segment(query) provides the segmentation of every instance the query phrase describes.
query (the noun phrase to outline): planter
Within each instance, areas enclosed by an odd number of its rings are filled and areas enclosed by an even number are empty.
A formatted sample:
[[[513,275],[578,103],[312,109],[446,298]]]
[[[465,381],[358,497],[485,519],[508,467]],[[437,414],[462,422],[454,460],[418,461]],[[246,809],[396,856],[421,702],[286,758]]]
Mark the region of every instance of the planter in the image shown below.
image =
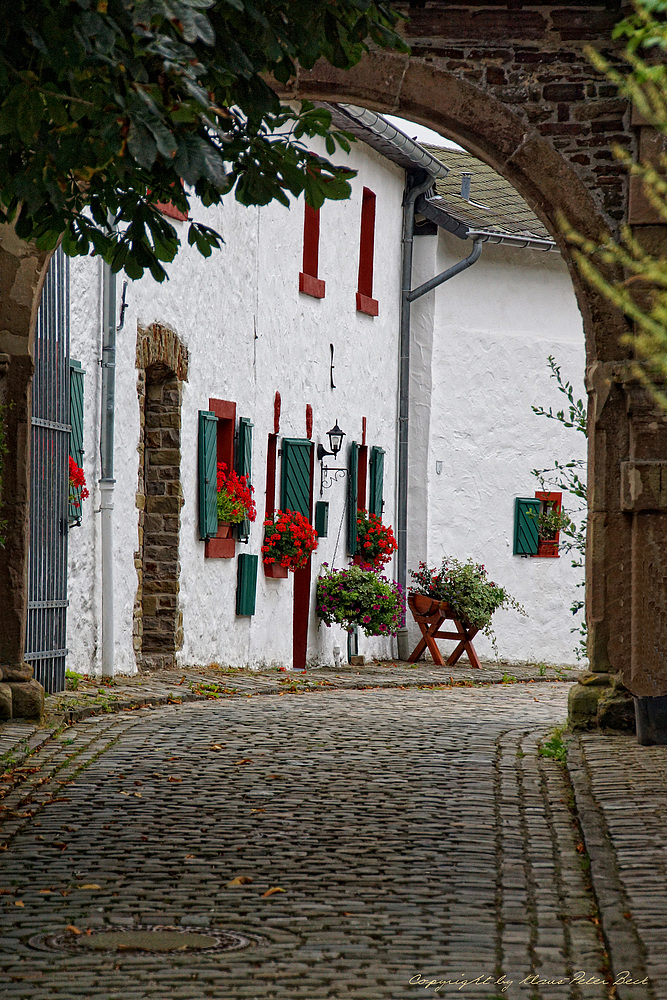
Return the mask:
[[[558,551],[559,543],[558,539],[546,540],[539,539],[538,544],[538,549],[536,555],[540,557],[559,558],[559,553]]]
[[[264,561],[263,564],[265,577],[275,579],[286,579],[288,576],[289,568],[276,563],[268,563]]]
[[[231,522],[226,522],[218,521],[218,529],[217,533],[215,537],[220,539],[224,539],[229,537],[231,533],[232,527]]]
[[[445,617],[451,617],[445,613],[449,611],[450,607],[448,603],[436,600],[428,596],[416,593],[408,593],[408,605],[411,611],[422,617],[428,617],[440,614],[445,614]]]
[[[360,553],[357,553],[353,556],[352,561],[353,565],[356,565],[362,567],[366,566],[374,569],[376,568],[376,564],[375,560],[370,558],[366,557]]]

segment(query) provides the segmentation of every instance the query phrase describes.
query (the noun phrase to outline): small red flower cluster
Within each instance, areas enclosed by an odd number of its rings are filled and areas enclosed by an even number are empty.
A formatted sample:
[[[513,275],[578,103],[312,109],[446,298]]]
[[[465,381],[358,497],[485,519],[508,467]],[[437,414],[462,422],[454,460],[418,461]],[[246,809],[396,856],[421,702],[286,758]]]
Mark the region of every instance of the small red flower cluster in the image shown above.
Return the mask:
[[[312,552],[318,547],[318,536],[309,521],[299,512],[277,510],[272,517],[264,521],[265,535],[262,550],[264,563],[276,563],[291,570],[305,567]]]
[[[362,563],[371,565],[378,569],[390,561],[398,546],[391,526],[385,526],[377,515],[359,509],[357,517],[358,554]]]
[[[256,518],[256,507],[252,495],[254,491],[252,486],[248,484],[246,476],[240,476],[234,471],[227,473],[227,464],[220,462],[217,467],[218,520],[234,524],[241,523],[245,518],[253,522]]]
[[[69,460],[69,503],[73,506],[79,508],[81,505],[80,501],[87,499],[90,495],[86,485],[85,476],[82,468],[78,466],[74,460],[70,455]],[[80,493],[75,492],[80,490]]]

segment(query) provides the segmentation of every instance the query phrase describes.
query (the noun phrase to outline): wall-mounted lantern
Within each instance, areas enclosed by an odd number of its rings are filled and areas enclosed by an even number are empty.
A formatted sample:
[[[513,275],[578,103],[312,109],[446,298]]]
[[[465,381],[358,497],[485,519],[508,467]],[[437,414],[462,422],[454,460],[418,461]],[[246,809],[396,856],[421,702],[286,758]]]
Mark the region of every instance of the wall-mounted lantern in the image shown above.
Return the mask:
[[[334,427],[327,432],[331,450],[327,451],[321,443],[317,446],[317,457],[321,464],[321,476],[320,495],[323,495],[323,488],[328,488],[342,476],[348,475],[348,470],[344,468],[327,467],[323,465],[325,456],[331,455],[335,459],[342,447],[343,439],[346,435],[338,425],[337,420]]]

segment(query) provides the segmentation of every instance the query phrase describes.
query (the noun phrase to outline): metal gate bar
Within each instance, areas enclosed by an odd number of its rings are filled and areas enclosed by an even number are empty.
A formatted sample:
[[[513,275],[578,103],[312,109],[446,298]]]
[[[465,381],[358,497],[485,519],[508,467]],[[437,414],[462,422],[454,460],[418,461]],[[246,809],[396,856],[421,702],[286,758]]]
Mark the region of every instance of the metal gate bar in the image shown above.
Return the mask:
[[[53,255],[43,288],[35,335],[32,416],[32,447],[29,566],[28,571],[28,611],[25,659],[33,664],[35,677],[49,694],[65,688],[67,588],[67,535],[70,415],[69,370],[69,260],[59,248]]]

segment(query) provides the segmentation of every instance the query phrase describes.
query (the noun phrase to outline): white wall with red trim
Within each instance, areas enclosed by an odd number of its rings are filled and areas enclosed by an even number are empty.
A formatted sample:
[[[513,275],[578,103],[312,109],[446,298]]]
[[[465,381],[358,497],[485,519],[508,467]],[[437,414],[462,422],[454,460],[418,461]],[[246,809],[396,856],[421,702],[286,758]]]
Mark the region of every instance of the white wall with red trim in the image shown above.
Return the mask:
[[[421,559],[435,566],[446,555],[484,563],[490,578],[505,587],[526,609],[526,619],[511,611],[498,612],[493,623],[502,660],[576,664],[570,607],[574,597],[583,598],[583,589],[575,587],[583,572],[571,567],[572,556],[561,552],[559,558],[513,556],[514,498],[534,496],[540,485],[530,471],[587,455],[585,436],[531,412],[531,405],[562,409],[566,402],[549,376],[547,357],[552,354],[576,389],[576,398],[586,398],[583,380],[585,357],[582,321],[567,268],[558,254],[485,244],[480,262],[412,305],[412,332],[409,518],[410,527],[408,565],[413,569]],[[413,287],[469,254],[472,244],[443,233],[415,238],[415,270]],[[481,634],[474,642],[481,658],[493,658],[491,642]],[[564,494],[564,509],[573,509],[580,502]],[[443,652],[454,647],[443,641]]]
[[[171,327],[189,351],[189,374],[182,393],[181,474],[184,502],[181,512],[179,604],[183,614],[184,646],[177,659],[184,665],[215,662],[230,666],[291,665],[293,580],[265,580],[261,565],[267,442],[274,425],[274,394],[282,396],[280,437],[306,437],[306,405],[313,407],[313,440],[328,445],[326,431],[337,421],[346,433],[345,443],[362,440],[362,417],[367,419],[367,444],[385,449],[385,523],[394,524],[399,301],[403,171],[359,142],[348,159],[358,172],[349,201],[325,203],[320,216],[319,277],[325,281],[325,297],[320,299],[298,292],[303,248],[303,202],[248,210],[229,197],[222,207],[207,210],[195,203],[191,216],[221,231],[226,243],[206,261],[187,245],[187,223],[174,222],[184,246],[169,270],[170,280],[158,285],[149,276],[129,284],[123,330],[118,334],[116,371],[115,522],[115,585],[116,671],[127,674],[136,671],[132,632],[139,552],[137,500],[140,424],[135,361],[137,327],[158,323]],[[71,352],[85,367],[84,469],[92,497],[84,504],[83,523],[69,534],[69,581],[68,668],[83,673],[100,673],[99,459],[101,267],[95,259],[72,260]],[[237,402],[236,417],[249,417],[254,424],[252,466],[258,514],[248,544],[236,543],[236,551],[260,554],[255,616],[248,618],[235,615],[237,559],[208,559],[198,531],[198,410],[208,409],[209,397]],[[344,510],[348,484],[342,480],[323,492],[330,504],[329,531],[314,555],[307,661],[333,664],[332,649],[336,640],[345,654],[345,632],[318,625],[315,614],[314,583],[322,562],[346,566]],[[378,317],[356,311],[362,193],[364,186],[376,193],[374,296],[380,304]],[[391,657],[392,642],[367,638],[360,634],[360,654]],[[335,345],[334,389],[330,389],[330,343]],[[315,462],[314,501],[319,498],[319,463]],[[276,498],[280,496],[280,462],[278,458]]]

